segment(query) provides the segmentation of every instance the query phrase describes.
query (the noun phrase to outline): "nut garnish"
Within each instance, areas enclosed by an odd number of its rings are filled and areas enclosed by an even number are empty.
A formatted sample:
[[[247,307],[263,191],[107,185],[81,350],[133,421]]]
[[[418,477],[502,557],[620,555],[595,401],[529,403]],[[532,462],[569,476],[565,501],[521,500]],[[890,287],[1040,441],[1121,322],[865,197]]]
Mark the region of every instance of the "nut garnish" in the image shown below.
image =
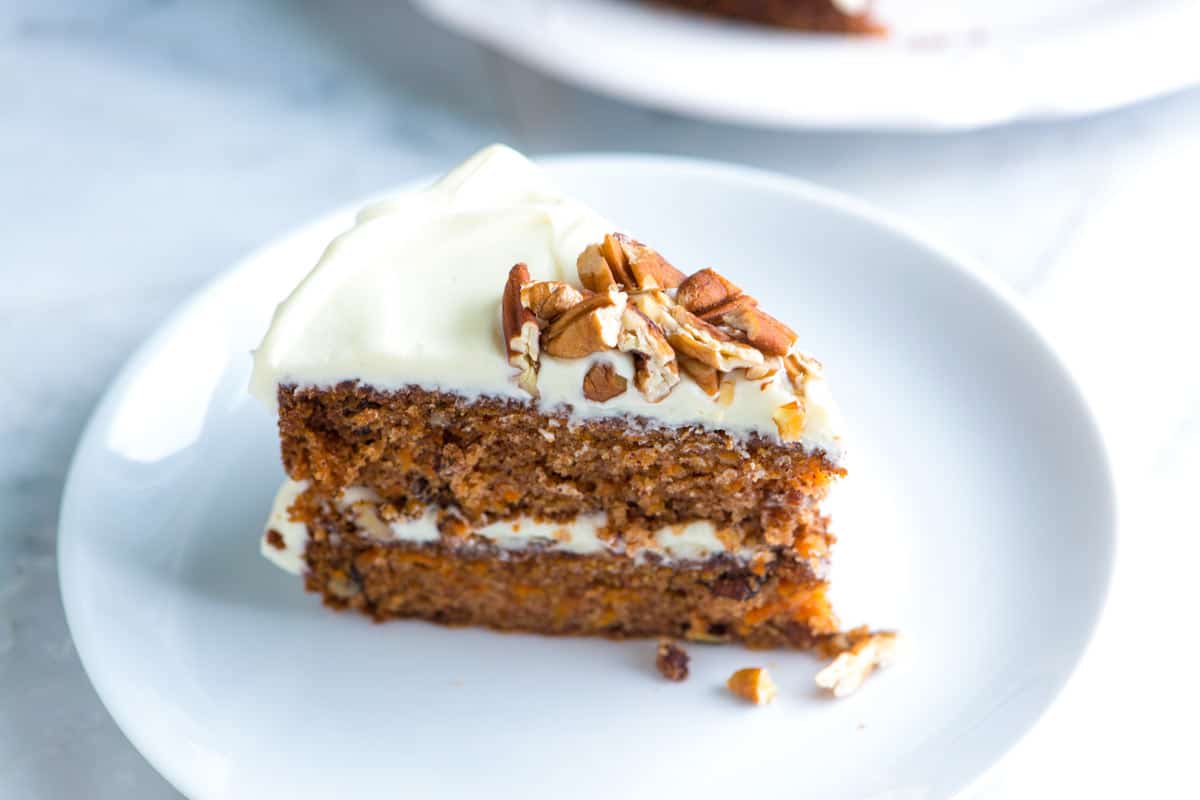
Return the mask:
[[[767,356],[784,356],[798,338],[790,328],[759,309],[755,300],[714,270],[705,269],[689,277],[679,288],[676,299],[682,306],[707,322],[738,332],[753,346]]]
[[[687,276],[668,262],[656,251],[637,241],[618,233],[613,236],[624,252],[630,272],[638,289],[656,288],[671,289],[680,286]]]
[[[583,286],[595,292],[606,291],[612,284],[619,284],[630,290],[654,288],[668,289],[678,287],[687,277],[651,248],[624,235],[618,233],[607,235],[602,243],[586,248],[577,261],[577,269]]]
[[[728,335],[680,306],[676,305],[664,291],[654,289],[632,295],[631,300],[639,310],[662,329],[668,341],[675,350],[723,372],[742,367],[761,365],[764,360],[762,353],[749,346],[736,342]]]
[[[617,344],[619,351],[633,353],[635,357],[635,384],[641,393],[651,402],[657,402],[667,396],[680,379],[675,352],[666,339],[659,327],[637,309],[633,307],[627,307],[624,312]]]
[[[614,286],[604,293],[596,294],[586,298],[554,320],[542,336],[541,347],[550,356],[565,358],[579,358],[616,346],[622,317],[626,304],[626,295]]]
[[[817,685],[832,692],[834,696],[840,698],[853,694],[876,669],[885,667],[894,662],[900,648],[900,638],[897,633],[890,631],[872,633],[861,638],[840,654],[815,677]]]
[[[734,377],[730,374],[726,374],[722,376],[718,394],[718,401],[722,406],[727,407],[732,406],[735,395],[735,382]]]
[[[616,372],[614,368],[610,363],[601,361],[593,364],[586,373],[583,380],[583,393],[586,398],[598,402],[604,402],[624,393],[627,388],[627,379]]]
[[[720,373],[714,368],[700,361],[679,353],[677,360],[681,369],[707,394],[711,396],[716,396],[720,387]]]
[[[782,437],[791,442],[803,432],[805,382],[821,365],[792,349],[797,335],[783,323],[759,309],[757,301],[713,269],[702,269],[688,278],[653,249],[621,233],[611,233],[579,254],[576,265],[583,290],[561,281],[531,281],[524,264],[513,268],[506,285],[503,306],[504,335],[510,363],[519,369],[518,383],[536,398],[540,353],[560,358],[578,358],[613,349],[633,356],[635,386],[650,403],[664,399],[679,381],[681,369],[716,402],[729,405],[733,403],[735,376],[761,382],[760,391],[785,385],[769,380],[785,368],[797,401],[784,403],[774,415]],[[627,388],[611,364],[607,372],[593,366],[584,382],[589,397],[604,402]]]
[[[737,670],[728,678],[726,686],[736,695],[757,705],[764,705],[770,703],[775,697],[777,693],[777,688],[764,668],[755,667]]]
[[[577,260],[577,271],[581,282],[586,289],[595,292],[602,292],[607,291],[608,287],[618,283],[610,267],[601,250],[601,245],[594,244],[587,247],[580,255]]]
[[[746,369],[745,375],[748,380],[765,380],[773,377],[783,366],[783,360],[777,357],[766,359],[766,362],[761,366]]]
[[[777,427],[780,437],[784,441],[797,441],[802,437],[806,419],[806,412],[803,397],[798,397],[797,399],[778,407],[771,416]]]
[[[517,381],[519,386],[534,397],[538,397],[537,380],[538,362],[540,354],[540,330],[536,316],[522,304],[522,286],[531,280],[527,266],[522,262],[511,268],[502,298],[502,327],[510,364],[520,370]]]
[[[521,301],[523,306],[531,311],[538,319],[552,321],[584,300],[584,296],[582,292],[569,284],[559,281],[539,281],[522,286]]]
[[[656,655],[656,666],[658,670],[666,679],[677,682],[681,682],[687,678],[689,673],[689,657],[685,650],[670,640],[661,640],[658,645]]]
[[[755,306],[742,305],[736,308],[736,303],[729,308],[710,312],[712,321],[716,324],[739,331],[752,346],[767,356],[782,356],[787,354],[797,339],[797,334],[781,322]]]
[[[809,377],[818,377],[822,374],[823,368],[822,364],[814,358],[799,352],[792,352],[783,359],[784,368],[796,392],[802,395],[805,391],[806,382]]]
[[[679,286],[676,301],[692,312],[701,315],[705,312],[743,294],[742,290],[712,269],[703,269],[693,274]]]

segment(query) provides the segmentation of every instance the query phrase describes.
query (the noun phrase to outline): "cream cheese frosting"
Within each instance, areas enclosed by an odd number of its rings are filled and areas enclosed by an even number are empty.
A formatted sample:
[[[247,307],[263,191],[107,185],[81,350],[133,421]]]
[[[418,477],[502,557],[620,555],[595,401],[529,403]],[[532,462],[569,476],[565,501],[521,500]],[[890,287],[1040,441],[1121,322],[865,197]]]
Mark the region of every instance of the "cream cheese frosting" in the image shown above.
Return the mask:
[[[512,149],[497,144],[480,151],[426,190],[410,192],[368,207],[359,213],[355,225],[330,244],[315,267],[276,311],[264,340],[255,352],[251,391],[274,411],[278,385],[328,386],[352,379],[385,391],[411,385],[473,397],[488,396],[528,400],[530,396],[517,386],[499,327],[500,297],[510,266],[524,261],[533,280],[560,280],[578,285],[576,261],[583,249],[619,228],[580,203],[564,196],[541,170]],[[538,376],[539,404],[546,410],[568,405],[575,419],[636,414],[663,425],[697,424],[778,438],[773,412],[796,398],[782,370],[766,381],[745,382],[729,404],[721,404],[689,380],[682,380],[665,399],[653,404],[633,390],[600,404],[582,396],[583,375],[596,359],[608,359],[619,373],[632,379],[632,356],[613,352],[588,359],[563,360],[543,355]],[[800,445],[821,450],[836,463],[842,455],[838,413],[823,378],[814,375],[805,386],[806,417]]]
[[[472,534],[482,537],[503,550],[518,550],[536,547],[554,551],[588,555],[604,552],[623,553],[622,547],[602,537],[601,532],[606,524],[605,514],[579,516],[568,524],[523,518],[492,523],[471,530]],[[429,511],[414,519],[386,521],[377,512],[382,499],[368,487],[354,486],[344,490],[337,503],[342,512],[349,512],[362,533],[379,542],[429,543],[441,539],[435,512]],[[288,510],[308,484],[288,479],[279,488],[261,543],[261,553],[282,569],[299,575],[304,571],[304,552],[308,538],[307,525],[289,520]],[[718,529],[708,520],[663,527],[655,532],[650,543],[638,556],[651,552],[668,561],[704,560],[728,550],[718,535]],[[282,547],[272,543],[268,537],[272,529],[280,534]],[[737,553],[742,558],[751,558],[752,551]]]

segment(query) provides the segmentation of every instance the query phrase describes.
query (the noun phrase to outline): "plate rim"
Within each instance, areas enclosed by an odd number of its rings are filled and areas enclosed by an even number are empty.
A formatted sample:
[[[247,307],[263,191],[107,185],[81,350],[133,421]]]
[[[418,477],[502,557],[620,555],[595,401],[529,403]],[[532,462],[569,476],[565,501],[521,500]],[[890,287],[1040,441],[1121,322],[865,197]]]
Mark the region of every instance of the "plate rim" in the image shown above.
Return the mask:
[[[597,164],[666,167],[691,175],[707,175],[786,193],[894,234],[927,252],[939,268],[949,270],[979,285],[1031,332],[1083,413],[1084,428],[1099,454],[1098,473],[1104,484],[1107,523],[1102,532],[1104,574],[1091,615],[1082,628],[1082,643],[1045,702],[981,769],[958,785],[952,796],[961,797],[996,772],[1053,708],[1092,650],[1099,625],[1108,612],[1120,539],[1120,492],[1113,468],[1111,451],[1091,405],[1074,373],[1016,292],[986,270],[979,261],[927,235],[901,216],[844,192],[781,173],[725,161],[634,152],[591,152],[585,151],[534,158],[539,165],[554,169],[586,168]],[[55,547],[59,592],[69,632],[84,671],[103,707],[128,741],[157,773],[185,796],[193,788],[173,766],[171,758],[160,758],[158,749],[120,709],[93,654],[78,646],[81,627],[76,597],[76,559],[69,555],[74,538],[66,525],[77,491],[84,452],[98,434],[100,422],[160,339],[169,335],[176,323],[271,250],[317,226],[354,211],[373,200],[428,185],[438,174],[428,174],[391,186],[287,228],[215,273],[169,312],[134,349],[110,379],[88,417],[72,453],[60,502]]]
[[[1020,121],[1045,121],[1085,116],[1141,103],[1200,85],[1200,61],[1187,59],[1191,51],[1177,43],[1168,50],[1172,65],[1194,64],[1192,70],[1168,70],[1160,66],[1144,72],[1132,85],[1095,97],[1089,92],[1062,93],[1051,103],[1039,95],[1040,83],[1005,84],[1006,89],[1021,88],[1009,97],[965,114],[912,108],[894,111],[858,107],[854,112],[815,113],[803,105],[781,104],[774,107],[735,105],[705,92],[679,92],[678,84],[624,79],[618,72],[590,69],[583,58],[579,63],[554,58],[552,53],[514,40],[503,28],[462,10],[462,0],[413,0],[414,5],[438,24],[553,79],[646,109],[662,110],[687,117],[775,130],[857,130],[950,132],[975,130]],[[965,51],[968,68],[985,75],[986,71],[978,67],[991,60],[1018,60],[1037,48],[1018,45],[1001,48],[948,49],[954,68],[941,71],[962,74]],[[1200,7],[1177,3],[1152,12],[1163,20],[1151,27],[1164,30],[1195,29],[1200,23]],[[1107,47],[1086,47],[1088,62],[1074,70],[1077,74],[1099,72],[1115,59]],[[759,31],[745,23],[718,21],[743,36],[758,34],[764,37],[811,36],[815,34],[771,30]],[[1080,35],[1114,38],[1110,25],[1084,29]],[[635,13],[646,16],[685,13],[677,10],[639,9]],[[1068,82],[1072,87],[1092,86],[1096,83],[1075,79]],[[879,65],[905,63],[906,59],[884,58]],[[1137,37],[1116,35],[1117,41],[1131,42]],[[506,0],[510,5],[541,0]],[[846,46],[875,44],[855,41]],[[1045,44],[1039,39],[1029,45]]]

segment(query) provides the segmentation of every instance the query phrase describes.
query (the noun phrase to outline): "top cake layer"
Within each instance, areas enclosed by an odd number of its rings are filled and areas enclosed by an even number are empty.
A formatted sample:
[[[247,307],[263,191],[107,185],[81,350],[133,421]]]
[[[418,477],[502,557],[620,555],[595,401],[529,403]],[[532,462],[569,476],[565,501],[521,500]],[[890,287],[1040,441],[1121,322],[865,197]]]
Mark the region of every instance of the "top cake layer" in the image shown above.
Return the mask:
[[[326,387],[353,380],[386,392],[412,386],[471,397],[531,398],[518,384],[501,331],[500,295],[512,265],[525,263],[531,280],[578,283],[577,260],[590,245],[600,243],[617,228],[580,203],[564,197],[538,168],[512,149],[494,145],[476,154],[429,188],[382,202],[362,210],[354,226],[331,243],[314,269],[277,309],[268,333],[254,355],[253,393],[274,410],[279,385]],[[569,405],[572,416],[587,418],[636,415],[662,425],[694,425],[779,438],[778,410],[797,399],[797,390],[783,370],[720,399],[711,396],[693,381],[681,381],[655,403],[633,390],[597,403],[583,395],[584,377],[597,359],[559,358],[542,353],[537,378],[537,403],[548,410]],[[799,391],[805,411],[802,431],[787,438],[838,463],[842,453],[837,412],[822,376],[810,373]],[[629,354],[612,352],[599,357],[633,384],[633,363]]]

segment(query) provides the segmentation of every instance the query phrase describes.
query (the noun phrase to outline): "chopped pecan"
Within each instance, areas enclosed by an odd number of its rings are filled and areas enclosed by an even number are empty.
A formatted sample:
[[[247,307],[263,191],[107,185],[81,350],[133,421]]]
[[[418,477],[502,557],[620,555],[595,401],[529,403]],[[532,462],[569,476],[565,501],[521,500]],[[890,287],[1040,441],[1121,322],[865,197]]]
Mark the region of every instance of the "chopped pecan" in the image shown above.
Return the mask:
[[[820,362],[808,355],[797,351],[789,354],[783,359],[784,368],[796,392],[804,394],[806,381],[810,376],[816,377],[821,375],[823,368]]]
[[[619,284],[602,251],[601,245],[594,244],[587,247],[580,255],[577,260],[577,269],[580,280],[584,287],[596,293],[606,292],[611,285]]]
[[[775,697],[777,693],[777,688],[764,668],[754,667],[741,669],[733,673],[727,681],[727,687],[736,695],[757,705],[764,705],[770,703]]]
[[[588,297],[561,315],[547,328],[542,337],[542,348],[548,355],[564,358],[579,358],[616,346],[623,313],[626,307],[627,297],[614,286],[606,292]]]
[[[677,682],[685,680],[689,673],[689,657],[685,650],[670,640],[661,640],[658,645],[656,655],[656,665],[659,672],[669,680]]]
[[[704,312],[743,294],[742,290],[712,269],[703,269],[688,277],[678,288],[676,299],[683,306],[694,313],[702,315]]]
[[[666,339],[660,328],[636,308],[630,306],[625,309],[617,345],[620,351],[633,353],[635,360],[635,384],[640,392],[651,402],[657,402],[667,396],[680,379],[675,352]]]
[[[723,372],[738,368],[761,365],[764,361],[763,354],[754,348],[735,341],[721,330],[697,317],[674,303],[662,290],[650,290],[634,294],[632,301],[640,311],[663,330],[668,341],[678,354],[686,355]]]
[[[684,274],[672,266],[654,250],[620,233],[605,235],[603,242],[587,247],[577,260],[577,269],[583,286],[595,292],[604,292],[614,283],[630,289],[662,288],[676,288],[685,278]]]
[[[745,373],[747,380],[765,380],[773,377],[783,365],[783,360],[777,357],[773,357],[767,359],[763,365],[759,367],[747,368]]]
[[[731,374],[726,373],[722,377],[719,389],[718,398],[719,404],[725,407],[731,406],[734,400],[736,385],[735,377]]]
[[[889,631],[873,633],[864,638],[859,638],[849,649],[842,652],[815,677],[818,687],[829,690],[835,697],[844,697],[855,692],[876,669],[885,667],[893,663],[899,652],[900,639],[897,633]]]
[[[522,305],[533,312],[538,319],[548,322],[552,321],[584,300],[584,294],[569,284],[559,281],[540,281],[523,286],[521,292]]]
[[[788,353],[797,338],[797,334],[781,322],[753,305],[741,304],[736,300],[729,304],[729,308],[721,308],[710,311],[705,317],[710,322],[739,331],[751,345],[767,356],[782,356]]]
[[[781,439],[786,442],[797,441],[802,438],[806,419],[806,411],[803,398],[799,396],[797,399],[776,408],[773,414],[773,420],[777,427]]]
[[[601,252],[611,270],[613,278],[619,283],[627,287],[634,287],[634,282],[629,267],[628,256],[620,240],[614,235],[607,235],[600,246]]]
[[[670,309],[670,314],[677,324],[677,330],[667,337],[676,349],[713,367],[722,372],[729,372],[735,369],[759,366],[764,363],[763,354],[758,349],[738,342],[718,328],[697,317],[681,307],[677,306]]]
[[[755,300],[714,270],[704,269],[690,276],[679,288],[676,298],[678,303],[707,322],[731,329],[767,356],[781,356],[786,354],[796,339],[796,334],[784,324],[759,309]]]
[[[681,354],[676,357],[680,367],[705,393],[711,396],[716,396],[720,387],[720,376],[716,369],[696,359]]]
[[[521,289],[530,279],[528,268],[523,262],[511,267],[502,298],[502,328],[510,364],[519,370],[517,381],[519,386],[534,397],[538,396],[537,379],[540,351],[539,335],[540,331],[536,316],[522,304]]]
[[[625,257],[625,261],[634,284],[639,289],[649,289],[654,288],[667,289],[676,288],[682,284],[686,276],[663,258],[658,252],[647,246],[622,234],[618,233],[611,236],[619,245]]]
[[[627,378],[617,373],[610,363],[600,361],[592,365],[584,376],[583,383],[583,393],[586,398],[598,402],[604,402],[624,393],[627,388]]]
[[[757,307],[757,301],[748,295],[743,294],[727,300],[702,311],[694,312],[697,316],[709,323],[716,325],[722,324],[726,315],[747,311]]]

